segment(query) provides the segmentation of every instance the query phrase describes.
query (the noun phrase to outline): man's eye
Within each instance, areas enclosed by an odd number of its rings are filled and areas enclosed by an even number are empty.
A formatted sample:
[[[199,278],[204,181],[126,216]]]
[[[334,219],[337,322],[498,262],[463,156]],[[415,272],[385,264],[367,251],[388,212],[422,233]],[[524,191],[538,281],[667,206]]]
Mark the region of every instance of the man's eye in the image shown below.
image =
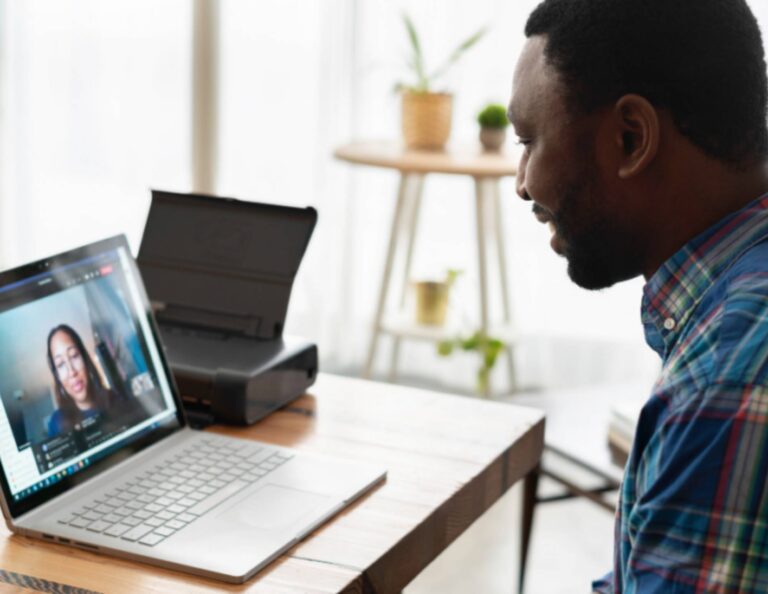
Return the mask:
[[[532,140],[523,138],[518,138],[516,142],[516,144],[517,144],[523,147],[523,152],[527,155],[530,151],[532,143]]]

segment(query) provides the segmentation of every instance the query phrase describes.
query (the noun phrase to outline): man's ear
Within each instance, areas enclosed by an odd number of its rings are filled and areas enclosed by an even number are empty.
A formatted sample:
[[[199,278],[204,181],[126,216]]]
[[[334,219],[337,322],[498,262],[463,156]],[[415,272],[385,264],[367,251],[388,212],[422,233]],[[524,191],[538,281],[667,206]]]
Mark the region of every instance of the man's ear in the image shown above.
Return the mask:
[[[620,98],[614,106],[615,121],[617,126],[615,140],[617,146],[621,151],[620,163],[618,174],[621,179],[627,179],[641,173],[654,159],[658,151],[660,131],[660,123],[657,110],[649,101],[639,95],[629,94]]]

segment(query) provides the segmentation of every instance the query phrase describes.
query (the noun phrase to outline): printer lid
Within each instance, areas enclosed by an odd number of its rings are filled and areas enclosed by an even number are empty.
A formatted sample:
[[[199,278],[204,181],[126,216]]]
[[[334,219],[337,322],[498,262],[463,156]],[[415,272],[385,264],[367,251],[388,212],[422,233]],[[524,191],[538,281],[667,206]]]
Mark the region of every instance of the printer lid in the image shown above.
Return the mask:
[[[311,207],[297,208],[193,194],[182,194],[153,190],[151,204],[137,260],[149,297],[157,309],[156,316],[160,322],[195,327],[224,333],[271,339],[281,337],[294,280],[317,220],[317,211]]]

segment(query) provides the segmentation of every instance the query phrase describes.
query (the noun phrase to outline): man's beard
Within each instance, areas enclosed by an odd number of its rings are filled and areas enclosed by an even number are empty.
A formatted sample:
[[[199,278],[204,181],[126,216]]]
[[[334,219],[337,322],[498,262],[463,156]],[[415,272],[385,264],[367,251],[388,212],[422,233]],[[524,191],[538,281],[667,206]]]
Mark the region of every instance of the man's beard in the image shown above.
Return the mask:
[[[563,255],[568,261],[568,275],[575,284],[590,291],[607,288],[616,283],[633,278],[642,272],[640,252],[632,236],[615,221],[610,220],[601,210],[606,208],[605,199],[593,181],[579,185],[571,186],[563,197],[559,211],[553,214],[552,222],[563,246]],[[581,179],[596,180],[595,171],[585,171]]]

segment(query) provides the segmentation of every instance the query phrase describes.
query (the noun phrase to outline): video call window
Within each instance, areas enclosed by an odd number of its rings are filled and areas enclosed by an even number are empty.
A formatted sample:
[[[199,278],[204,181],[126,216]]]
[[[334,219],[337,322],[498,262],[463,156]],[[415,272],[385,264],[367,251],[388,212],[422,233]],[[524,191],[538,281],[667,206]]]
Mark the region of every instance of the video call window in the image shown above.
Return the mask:
[[[164,411],[166,406],[157,380],[148,364],[149,356],[137,329],[138,325],[126,304],[130,302],[120,262],[115,258],[111,263],[101,265],[85,282],[56,279],[62,290],[0,313],[0,393],[18,451],[32,449],[39,472],[43,473],[107,440],[125,430]]]

